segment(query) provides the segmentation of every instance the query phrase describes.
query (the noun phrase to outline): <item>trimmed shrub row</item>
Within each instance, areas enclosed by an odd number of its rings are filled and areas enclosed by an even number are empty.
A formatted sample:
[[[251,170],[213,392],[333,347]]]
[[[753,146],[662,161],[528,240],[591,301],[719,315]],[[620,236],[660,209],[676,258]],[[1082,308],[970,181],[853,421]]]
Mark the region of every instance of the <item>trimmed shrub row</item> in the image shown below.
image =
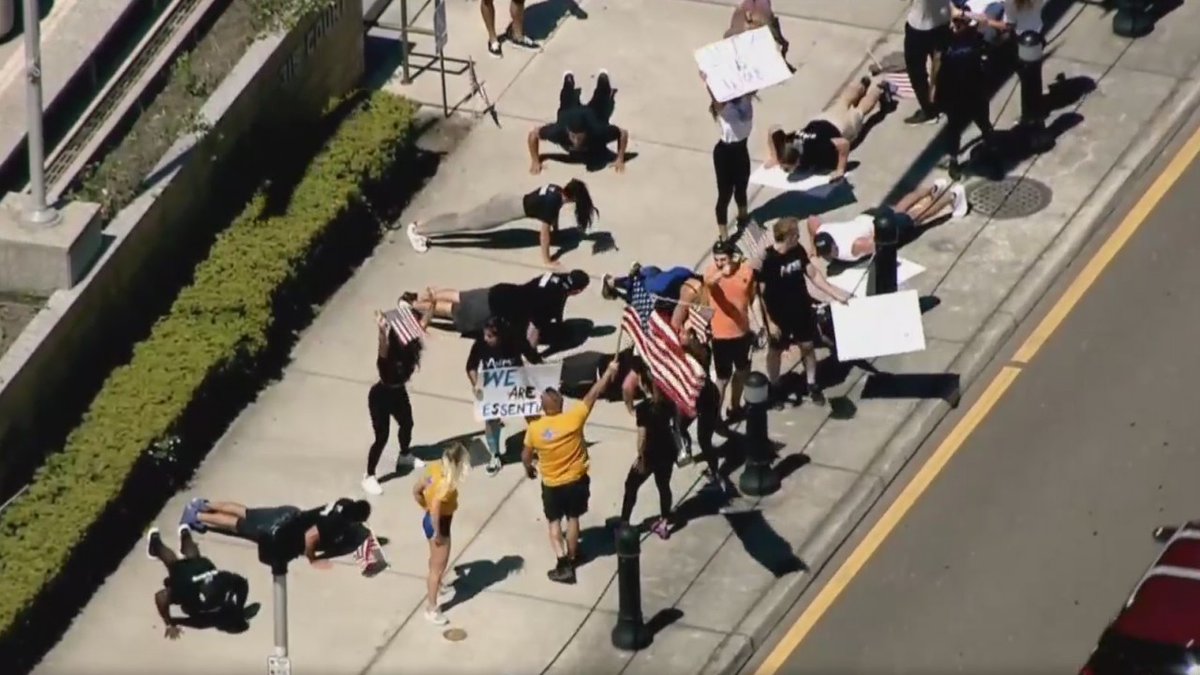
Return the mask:
[[[0,638],[12,641],[15,633],[27,632],[38,604],[54,604],[47,598],[73,567],[87,566],[83,549],[121,546],[120,540],[84,546],[106,520],[127,518],[141,506],[152,506],[141,492],[147,481],[173,482],[172,465],[182,462],[178,440],[192,427],[224,423],[202,408],[223,396],[222,386],[260,367],[279,337],[281,305],[311,280],[304,279],[320,250],[336,244],[337,226],[353,214],[362,215],[365,189],[378,185],[395,169],[400,152],[409,146],[416,108],[406,100],[384,93],[375,93],[359,102],[305,170],[289,195],[271,195],[280,186],[267,184],[214,243],[207,258],[196,267],[192,283],[182,291],[145,340],[135,346],[131,360],[110,374],[78,427],[68,437],[62,451],[49,456],[29,489],[0,515]]]

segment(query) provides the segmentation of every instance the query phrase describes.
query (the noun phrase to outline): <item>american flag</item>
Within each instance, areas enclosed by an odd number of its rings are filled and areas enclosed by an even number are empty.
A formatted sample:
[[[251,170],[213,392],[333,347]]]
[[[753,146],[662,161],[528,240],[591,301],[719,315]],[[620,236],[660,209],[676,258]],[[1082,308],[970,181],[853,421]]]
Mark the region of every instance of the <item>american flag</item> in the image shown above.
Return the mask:
[[[396,309],[384,312],[382,321],[389,328],[396,333],[401,343],[406,345],[415,340],[423,340],[423,331],[410,303],[398,300]]]
[[[738,245],[747,260],[757,262],[761,260],[770,244],[768,232],[766,228],[752,224],[746,227],[738,238]]]
[[[680,412],[689,417],[696,416],[695,405],[703,380],[703,370],[697,362],[684,352],[678,336],[663,313],[655,309],[653,296],[645,289],[640,275],[633,275],[630,280],[630,302],[623,313],[622,326],[633,338],[637,351],[645,361],[656,384],[676,405]]]
[[[711,337],[710,324],[713,313],[713,309],[693,304],[689,306],[687,316],[684,322],[684,327],[685,333],[689,331],[693,333],[698,341],[702,343],[708,343]]]
[[[911,82],[906,72],[890,72],[881,74],[881,78],[891,86],[896,97],[904,99],[914,99],[915,97]]]
[[[354,552],[354,558],[359,564],[363,576],[373,576],[387,568],[388,564],[378,540],[368,528],[366,537]]]

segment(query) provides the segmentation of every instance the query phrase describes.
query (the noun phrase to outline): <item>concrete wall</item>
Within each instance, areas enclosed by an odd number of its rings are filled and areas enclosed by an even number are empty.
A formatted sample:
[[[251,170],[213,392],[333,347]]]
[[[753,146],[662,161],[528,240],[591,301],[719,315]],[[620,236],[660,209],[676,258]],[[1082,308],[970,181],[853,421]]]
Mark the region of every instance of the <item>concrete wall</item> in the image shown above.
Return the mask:
[[[90,348],[120,333],[122,318],[132,309],[127,300],[137,288],[154,283],[154,262],[170,259],[173,244],[192,228],[216,226],[203,220],[209,187],[216,172],[238,144],[254,142],[253,129],[262,124],[284,124],[320,115],[330,99],[355,89],[364,70],[362,0],[337,0],[328,11],[309,17],[288,34],[265,37],[254,44],[200,111],[210,127],[204,133],[183,138],[173,146],[153,172],[153,185],[113,219],[104,232],[110,243],[85,279],[70,290],[56,292],[0,360],[0,486],[15,487],[5,477],[12,469],[44,454],[49,448],[41,447],[54,420],[55,405],[77,364],[88,358]]]

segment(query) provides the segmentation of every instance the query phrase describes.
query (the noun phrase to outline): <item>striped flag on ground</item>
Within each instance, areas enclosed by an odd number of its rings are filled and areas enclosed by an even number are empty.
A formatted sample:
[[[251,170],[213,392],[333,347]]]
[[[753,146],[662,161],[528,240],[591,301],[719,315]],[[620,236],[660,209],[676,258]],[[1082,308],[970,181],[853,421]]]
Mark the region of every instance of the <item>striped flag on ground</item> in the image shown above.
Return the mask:
[[[368,529],[366,537],[354,552],[354,558],[359,564],[363,576],[373,576],[386,569],[388,565],[380,544],[373,532]]]
[[[662,391],[674,402],[681,413],[689,417],[696,416],[695,404],[703,381],[703,370],[697,362],[684,352],[678,337],[665,315],[654,308],[653,296],[645,289],[640,275],[633,275],[630,279],[630,302],[622,316],[622,328],[632,336],[637,351],[645,361],[653,379]]]
[[[396,309],[384,312],[382,321],[390,329],[396,333],[401,343],[406,345],[415,340],[423,340],[423,330],[410,304],[403,301],[398,301]]]
[[[890,73],[884,73],[880,76],[884,81],[890,84],[896,97],[904,99],[911,99],[916,98],[908,75],[904,72],[892,72]]]

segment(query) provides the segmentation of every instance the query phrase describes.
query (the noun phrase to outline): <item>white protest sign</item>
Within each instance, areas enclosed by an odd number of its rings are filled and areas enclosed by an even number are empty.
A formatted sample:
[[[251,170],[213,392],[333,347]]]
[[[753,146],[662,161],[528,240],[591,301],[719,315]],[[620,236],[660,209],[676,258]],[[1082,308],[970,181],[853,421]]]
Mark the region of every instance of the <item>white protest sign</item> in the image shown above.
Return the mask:
[[[790,174],[778,166],[767,168],[764,164],[754,171],[749,179],[750,183],[785,191],[797,191],[804,192],[816,198],[826,198],[843,182],[831,182],[829,174],[817,174],[800,171]],[[852,172],[844,175],[844,179],[848,182],[852,176]]]
[[[845,305],[834,303],[832,309],[838,359],[842,362],[925,350],[926,345],[918,294],[914,289],[886,294],[855,298]]]
[[[542,415],[541,394],[547,388],[560,386],[562,362],[544,363],[544,364],[485,370],[479,371],[482,395],[476,407],[476,418],[481,420]]]
[[[843,270],[838,274],[829,276],[828,280],[837,287],[851,293],[865,295],[867,288],[865,278],[868,273],[868,266],[862,266]],[[897,284],[903,284],[923,272],[925,268],[918,264],[903,258],[898,258],[897,273]]]
[[[694,57],[715,99],[719,102],[726,102],[745,94],[778,84],[790,78],[792,74],[781,55],[769,28],[764,27],[742,33],[702,47],[694,52]]]

